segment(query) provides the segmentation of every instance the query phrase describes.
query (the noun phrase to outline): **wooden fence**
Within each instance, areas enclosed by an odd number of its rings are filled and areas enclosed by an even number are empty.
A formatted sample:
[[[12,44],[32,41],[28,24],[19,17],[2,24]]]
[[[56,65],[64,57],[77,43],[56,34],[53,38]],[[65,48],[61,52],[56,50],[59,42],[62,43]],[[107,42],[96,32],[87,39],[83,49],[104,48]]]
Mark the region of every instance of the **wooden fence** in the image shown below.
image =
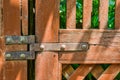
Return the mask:
[[[109,0],[99,0],[99,29],[91,29],[91,20],[92,4],[92,0],[83,0],[83,22],[82,29],[76,29],[76,0],[67,0],[67,10],[66,15],[67,13],[66,22],[66,29],[59,29],[60,27],[60,18],[59,12],[60,0],[35,0],[35,26],[32,26],[32,31],[36,33],[32,34],[36,36],[36,43],[73,43],[88,42],[89,44],[89,49],[86,51],[79,51],[75,50],[71,52],[72,51],[62,51],[58,52],[54,51],[48,51],[36,52],[35,65],[35,80],[62,80],[62,74],[66,79],[71,80],[84,80],[88,74],[89,73],[91,73],[95,79],[100,80],[114,80],[120,71],[120,30],[119,32],[120,24],[120,0],[114,0],[116,1],[115,10],[115,29],[113,30],[107,30],[108,18],[108,12]],[[4,37],[7,35],[14,36],[19,36],[30,35],[30,30],[31,28],[29,25],[29,20],[30,15],[28,14],[29,10],[28,0],[0,0],[0,54],[0,80],[26,80],[31,78],[28,78],[29,67],[31,67],[27,65],[28,60],[16,60],[6,61],[5,58],[5,52],[8,51],[26,51],[30,50],[28,49],[29,45],[5,45],[5,41]],[[75,71],[73,68],[70,64],[80,64],[80,65]],[[99,64],[111,64],[105,69],[103,69],[101,65]],[[75,47],[76,50],[79,46],[79,45]],[[70,46],[66,46],[67,50]]]

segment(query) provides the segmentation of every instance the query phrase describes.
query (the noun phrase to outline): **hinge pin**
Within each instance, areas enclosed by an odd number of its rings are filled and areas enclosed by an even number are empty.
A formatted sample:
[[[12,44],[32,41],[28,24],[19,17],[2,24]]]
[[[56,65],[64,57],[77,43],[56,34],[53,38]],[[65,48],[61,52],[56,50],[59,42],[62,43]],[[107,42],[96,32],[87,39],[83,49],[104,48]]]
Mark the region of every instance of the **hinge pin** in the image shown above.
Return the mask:
[[[40,49],[43,50],[44,50],[45,46],[44,45],[40,45]]]

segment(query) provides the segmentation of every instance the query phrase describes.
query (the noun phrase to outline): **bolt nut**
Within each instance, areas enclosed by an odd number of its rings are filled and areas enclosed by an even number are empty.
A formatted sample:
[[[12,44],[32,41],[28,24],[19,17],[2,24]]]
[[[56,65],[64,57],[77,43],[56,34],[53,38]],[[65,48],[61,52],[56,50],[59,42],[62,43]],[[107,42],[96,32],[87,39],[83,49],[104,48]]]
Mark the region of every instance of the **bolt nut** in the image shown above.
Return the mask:
[[[44,45],[40,45],[40,49],[43,50],[44,50],[45,46]]]
[[[11,54],[6,54],[6,56],[5,54],[6,58],[10,58],[11,56]]]
[[[22,58],[25,58],[27,56],[24,54],[20,54],[21,59]]]

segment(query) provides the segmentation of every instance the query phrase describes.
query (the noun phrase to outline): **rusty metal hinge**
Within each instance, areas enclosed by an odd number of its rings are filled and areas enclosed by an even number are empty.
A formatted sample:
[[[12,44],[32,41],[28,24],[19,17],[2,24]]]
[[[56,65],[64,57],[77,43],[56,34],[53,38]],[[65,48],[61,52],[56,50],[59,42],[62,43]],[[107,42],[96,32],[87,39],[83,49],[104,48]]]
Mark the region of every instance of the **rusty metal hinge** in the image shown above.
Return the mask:
[[[29,49],[27,50],[29,51],[20,51],[6,52],[5,56],[6,60],[22,60],[35,59],[35,52],[51,51],[56,52],[58,52],[65,51],[63,52],[68,51],[87,51],[89,48],[89,43],[85,42],[75,43],[35,43],[35,35],[30,35],[28,36],[6,36],[5,39],[6,45],[21,44],[27,44]]]

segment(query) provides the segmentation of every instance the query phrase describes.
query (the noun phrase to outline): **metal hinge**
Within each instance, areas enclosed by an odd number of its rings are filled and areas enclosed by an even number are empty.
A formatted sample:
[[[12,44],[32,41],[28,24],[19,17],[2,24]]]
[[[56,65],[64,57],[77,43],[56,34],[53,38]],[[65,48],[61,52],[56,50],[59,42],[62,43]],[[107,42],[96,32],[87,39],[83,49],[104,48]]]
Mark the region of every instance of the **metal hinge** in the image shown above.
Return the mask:
[[[65,52],[70,51],[68,52],[73,51],[87,51],[89,48],[89,43],[85,42],[75,43],[35,43],[35,35],[31,35],[27,36],[6,36],[5,39],[6,45],[21,44],[19,45],[26,44],[27,44],[29,49],[27,50],[29,51],[18,51],[6,52],[5,56],[6,60],[22,60],[35,59],[35,54],[36,52],[51,51],[56,52],[60,52],[65,51],[63,52],[67,51]]]

